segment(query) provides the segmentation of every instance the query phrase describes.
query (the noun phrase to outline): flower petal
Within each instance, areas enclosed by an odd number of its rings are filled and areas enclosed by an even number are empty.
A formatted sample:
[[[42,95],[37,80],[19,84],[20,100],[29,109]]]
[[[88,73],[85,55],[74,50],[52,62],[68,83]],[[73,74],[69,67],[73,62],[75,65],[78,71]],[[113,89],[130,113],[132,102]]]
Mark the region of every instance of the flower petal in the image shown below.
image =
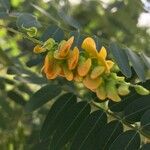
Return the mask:
[[[89,55],[91,55],[93,57],[97,57],[98,51],[97,53],[96,46],[95,42],[92,38],[88,37],[85,39],[84,40],[81,46],[85,51],[89,53]]]
[[[101,78],[91,79],[89,75],[88,75],[83,79],[83,83],[85,86],[86,87],[91,90],[94,90],[98,88],[102,82],[102,79]]]
[[[53,57],[53,53],[48,53],[48,55],[46,55],[44,63],[43,70],[46,75],[46,76],[48,79],[52,79],[56,78],[61,71],[61,67],[59,65]]]
[[[112,67],[113,67],[114,63],[113,61],[109,60],[106,61],[109,71]]]
[[[76,46],[71,53],[70,51],[70,54],[68,60],[68,66],[69,70],[71,70],[75,69],[75,68],[77,65],[79,57],[79,50]]]
[[[67,56],[72,45],[74,40],[74,39],[73,35],[69,40],[63,43],[60,47],[58,51],[59,53],[59,57],[62,58],[63,58]]]
[[[117,88],[116,87],[114,83],[112,82],[114,81],[111,81],[107,83],[106,86],[107,97],[111,100],[117,102],[119,102],[121,99],[118,94]]]
[[[106,94],[106,90],[104,85],[99,85],[101,86],[96,89],[96,93],[97,97],[101,100],[105,100],[107,95]]]
[[[91,63],[92,63],[90,58],[88,58],[84,63],[83,61],[80,65],[79,63],[77,70],[79,75],[83,77],[83,76],[87,75],[87,74],[89,71],[91,67]]]
[[[107,51],[106,51],[105,47],[102,46],[102,47],[99,52],[98,54],[101,58],[106,59],[107,55]]]
[[[69,70],[65,65],[63,68],[64,74],[66,78],[68,81],[72,81],[73,79],[73,74],[71,70]]]
[[[46,75],[48,79],[54,79],[60,74],[61,70],[60,66],[56,63],[55,65],[54,63],[52,70],[48,71]]]
[[[105,70],[105,67],[103,66],[96,66],[92,71],[90,75],[91,78],[94,79],[101,75]]]
[[[40,45],[36,45],[33,50],[34,53],[41,53],[47,50]]]

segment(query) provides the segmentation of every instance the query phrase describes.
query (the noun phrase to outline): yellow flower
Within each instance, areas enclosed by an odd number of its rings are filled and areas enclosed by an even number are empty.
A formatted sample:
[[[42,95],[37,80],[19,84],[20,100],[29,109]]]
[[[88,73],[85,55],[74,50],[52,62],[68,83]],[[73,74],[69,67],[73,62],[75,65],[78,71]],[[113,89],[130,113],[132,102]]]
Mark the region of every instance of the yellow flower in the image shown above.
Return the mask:
[[[44,73],[45,73],[47,78],[50,79],[54,79],[58,76],[61,71],[61,67],[59,65],[53,57],[53,54],[52,53],[48,53],[48,55],[46,55],[43,68],[42,69]]]
[[[83,80],[83,84],[86,85],[84,86],[93,91],[94,90],[98,88],[102,82],[102,79],[98,77],[99,78],[93,79],[92,80],[88,74]]]
[[[94,40],[92,38],[88,37],[85,39],[84,40],[81,46],[89,55],[90,56],[93,58],[97,58],[101,65],[102,64],[106,68],[105,70],[108,74],[110,71],[110,70],[112,67],[114,63],[112,61],[108,60],[106,60],[107,54],[107,52],[105,48],[103,47],[101,48],[99,52],[98,52],[96,48],[96,44]]]
[[[110,60],[106,60],[107,55],[107,51],[106,51],[105,47],[102,47],[99,52],[98,54],[98,58],[101,62],[106,68],[106,72],[109,73],[111,68],[113,67],[114,64],[115,63]]]
[[[87,59],[87,60],[80,62],[80,63],[77,68],[77,69],[79,76],[81,76],[82,77],[87,75],[91,67],[92,63],[90,58]]]
[[[54,52],[54,57],[57,59],[66,59],[67,55],[68,57],[69,51],[73,43],[74,39],[73,35],[68,41],[63,41],[60,45],[60,47],[58,48],[59,49]]]
[[[97,57],[97,54],[99,53],[97,53],[95,41],[91,38],[89,37],[88,37],[85,39],[84,40],[81,46],[91,57]]]
[[[70,70],[76,69],[75,68],[77,65],[79,57],[79,50],[76,46],[73,50],[74,51],[71,51],[67,60],[68,64],[69,71]]]

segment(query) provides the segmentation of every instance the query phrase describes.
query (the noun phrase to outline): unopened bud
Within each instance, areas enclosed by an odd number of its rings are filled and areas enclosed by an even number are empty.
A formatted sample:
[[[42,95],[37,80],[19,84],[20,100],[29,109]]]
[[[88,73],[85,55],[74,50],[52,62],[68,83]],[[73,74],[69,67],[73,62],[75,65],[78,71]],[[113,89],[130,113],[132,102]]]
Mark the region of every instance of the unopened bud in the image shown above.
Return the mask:
[[[120,85],[118,89],[118,94],[124,96],[130,93],[129,89],[129,85],[122,84],[124,85]]]
[[[44,43],[43,48],[50,50],[52,49],[55,43],[55,40],[51,38],[50,38]]]
[[[28,28],[23,27],[23,29],[27,32],[28,36],[32,37],[36,36],[37,32],[37,28],[36,27],[32,27]]]
[[[33,50],[34,53],[41,53],[45,51],[47,49],[45,49],[40,45],[36,45]]]
[[[136,85],[135,88],[136,92],[141,95],[146,95],[150,94],[150,91],[140,85]]]
[[[101,100],[105,100],[107,95],[106,90],[106,88],[104,82],[96,89],[96,94],[99,99]]]
[[[119,102],[121,99],[118,94],[116,86],[114,81],[110,81],[106,83],[106,85],[107,97],[112,100],[116,102]]]

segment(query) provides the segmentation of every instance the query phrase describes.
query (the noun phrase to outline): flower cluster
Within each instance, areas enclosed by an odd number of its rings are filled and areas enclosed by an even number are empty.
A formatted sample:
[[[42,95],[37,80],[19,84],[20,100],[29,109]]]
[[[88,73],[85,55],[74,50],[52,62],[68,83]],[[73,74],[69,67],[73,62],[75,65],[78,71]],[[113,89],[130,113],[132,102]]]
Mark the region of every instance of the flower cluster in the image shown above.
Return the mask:
[[[123,96],[129,94],[129,88],[130,84],[126,82],[124,77],[119,77],[116,73],[112,71],[112,67],[114,66],[114,62],[106,59],[107,55],[107,52],[104,46],[99,51],[97,50],[95,41],[92,38],[88,37],[83,40],[81,47],[84,51],[79,51],[78,47],[73,47],[72,49],[72,45],[74,41],[74,37],[72,37],[67,41],[64,40],[59,43],[57,43],[51,38],[46,41],[42,46],[38,45],[34,48],[34,52],[37,53],[48,51],[48,52],[45,58],[44,64],[42,70],[48,79],[54,79],[59,76],[63,77],[70,81],[82,82],[84,85],[86,87],[92,91],[96,93],[96,94],[100,100],[104,100],[107,98],[109,99],[117,102],[121,100],[120,96]],[[149,93],[148,89],[144,95]]]

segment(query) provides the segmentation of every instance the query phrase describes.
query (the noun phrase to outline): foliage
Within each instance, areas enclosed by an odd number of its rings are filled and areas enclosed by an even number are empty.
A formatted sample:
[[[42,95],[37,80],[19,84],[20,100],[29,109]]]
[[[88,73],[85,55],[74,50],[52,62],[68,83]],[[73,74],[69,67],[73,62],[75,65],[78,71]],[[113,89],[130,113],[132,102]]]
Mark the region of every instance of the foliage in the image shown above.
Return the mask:
[[[150,147],[149,141],[150,135],[150,119],[149,115],[150,107],[150,95],[145,95],[137,94],[145,92],[140,87],[144,87],[150,89],[150,79],[149,71],[150,67],[149,48],[149,39],[148,29],[137,27],[137,20],[140,13],[145,10],[141,1],[133,0],[118,1],[118,0],[111,1],[107,4],[103,1],[96,0],[92,1],[83,0],[79,5],[72,6],[67,0],[62,1],[58,0],[45,3],[42,1],[32,1],[0,0],[0,73],[1,71],[0,80],[0,149],[18,150],[31,149],[50,149],[59,150],[61,149],[74,150],[80,149],[85,150],[109,149],[113,150],[125,149],[134,150],[139,149],[144,150]],[[118,76],[124,76],[126,81],[132,85],[130,88],[130,95],[122,96],[120,102],[111,101],[110,99],[100,101],[96,94],[86,88],[80,83],[71,82],[62,77],[58,77],[54,80],[49,80],[42,76],[41,69],[47,52],[45,50],[38,55],[34,54],[32,50],[37,45],[48,47],[47,42],[50,37],[57,43],[67,39],[74,35],[74,40],[72,47],[77,46],[81,51],[83,40],[87,37],[91,37],[95,40],[97,50],[104,46],[107,48],[108,57],[116,64],[114,70]],[[136,84],[139,84],[138,90]]]

